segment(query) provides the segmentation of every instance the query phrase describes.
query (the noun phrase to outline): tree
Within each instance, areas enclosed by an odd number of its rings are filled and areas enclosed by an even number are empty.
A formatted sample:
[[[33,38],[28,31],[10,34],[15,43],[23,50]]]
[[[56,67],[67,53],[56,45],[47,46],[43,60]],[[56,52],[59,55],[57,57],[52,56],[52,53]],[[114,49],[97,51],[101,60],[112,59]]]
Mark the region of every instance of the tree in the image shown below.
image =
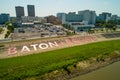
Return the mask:
[[[15,26],[11,25],[11,23],[7,22],[9,23],[6,23],[8,31],[7,32],[5,35],[5,38],[7,38],[10,34],[11,33],[14,31],[14,27]]]
[[[0,27],[0,34],[3,30],[2,27],[1,29]]]
[[[116,31],[117,26],[113,26],[113,31]]]
[[[72,25],[68,24],[63,24],[63,27],[69,30],[70,30],[74,31],[74,27]]]
[[[114,31],[118,28],[117,27],[116,25],[120,25],[120,19],[118,20],[108,20],[107,22],[102,20],[97,20],[95,24],[96,27],[102,27],[102,25],[105,29],[107,33],[108,31],[109,30]]]
[[[7,26],[12,23],[9,22],[9,21],[4,24],[7,25]]]
[[[14,26],[10,25],[8,25],[7,29],[11,32],[15,31],[14,30]]]

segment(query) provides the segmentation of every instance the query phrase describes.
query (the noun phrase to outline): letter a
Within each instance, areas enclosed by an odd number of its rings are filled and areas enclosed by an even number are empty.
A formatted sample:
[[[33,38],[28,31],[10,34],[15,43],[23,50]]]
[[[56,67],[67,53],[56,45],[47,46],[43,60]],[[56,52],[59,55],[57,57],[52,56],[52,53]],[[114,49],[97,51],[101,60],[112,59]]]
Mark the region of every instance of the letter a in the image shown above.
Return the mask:
[[[25,51],[30,52],[30,50],[27,46],[23,46],[22,50],[20,51],[23,52],[27,52]]]

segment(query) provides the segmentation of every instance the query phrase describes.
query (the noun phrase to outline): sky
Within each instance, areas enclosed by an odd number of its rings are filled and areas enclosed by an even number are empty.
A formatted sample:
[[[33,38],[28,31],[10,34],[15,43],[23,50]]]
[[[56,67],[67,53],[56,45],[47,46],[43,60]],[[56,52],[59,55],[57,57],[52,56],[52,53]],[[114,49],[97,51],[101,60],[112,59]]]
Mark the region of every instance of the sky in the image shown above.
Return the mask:
[[[28,4],[33,5],[35,5],[35,12],[36,16],[42,17],[50,15],[56,15],[56,13],[61,12],[67,13],[70,12],[75,12],[77,13],[78,11],[85,10],[87,9],[96,11],[97,15],[103,12],[109,12],[113,14],[116,14],[120,16],[120,0],[0,0],[0,13],[9,13],[11,17],[12,16],[16,16],[15,10],[15,6],[23,6],[25,11],[25,16],[27,16],[27,6]]]

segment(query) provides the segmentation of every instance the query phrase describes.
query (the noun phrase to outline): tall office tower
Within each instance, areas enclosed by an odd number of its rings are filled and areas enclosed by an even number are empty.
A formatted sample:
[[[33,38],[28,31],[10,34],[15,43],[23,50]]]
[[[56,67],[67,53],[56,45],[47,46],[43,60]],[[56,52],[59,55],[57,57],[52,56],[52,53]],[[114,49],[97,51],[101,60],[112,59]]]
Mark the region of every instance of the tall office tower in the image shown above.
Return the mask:
[[[28,12],[28,16],[31,17],[35,17],[35,10],[34,5],[27,5]]]
[[[16,12],[16,17],[18,18],[22,18],[20,17],[25,16],[24,9],[24,7],[20,6],[16,6],[15,8]]]

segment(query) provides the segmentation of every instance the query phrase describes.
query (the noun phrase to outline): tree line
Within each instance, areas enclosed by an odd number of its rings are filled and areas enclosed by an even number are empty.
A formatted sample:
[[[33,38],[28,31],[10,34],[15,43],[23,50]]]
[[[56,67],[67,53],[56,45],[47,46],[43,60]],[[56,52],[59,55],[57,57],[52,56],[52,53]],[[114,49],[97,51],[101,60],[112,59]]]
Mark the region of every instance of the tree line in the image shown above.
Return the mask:
[[[105,30],[108,31],[108,29],[115,31],[117,27],[117,25],[120,25],[120,20],[111,20],[107,21],[97,20],[95,24],[95,27],[99,27],[107,29]]]
[[[10,33],[14,32],[14,26],[9,22],[8,21],[5,25],[7,26],[7,30],[8,30],[6,34],[5,33],[5,38],[7,38],[10,34]]]

